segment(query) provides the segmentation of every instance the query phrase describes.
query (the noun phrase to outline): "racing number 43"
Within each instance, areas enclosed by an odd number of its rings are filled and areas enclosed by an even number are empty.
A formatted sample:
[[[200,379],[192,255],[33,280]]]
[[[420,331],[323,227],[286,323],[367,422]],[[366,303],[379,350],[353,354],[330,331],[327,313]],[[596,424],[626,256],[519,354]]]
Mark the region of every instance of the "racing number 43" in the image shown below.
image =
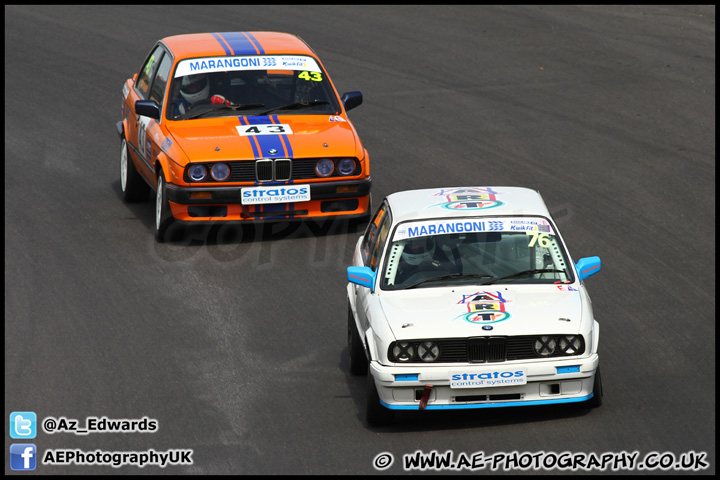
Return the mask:
[[[289,125],[285,124],[264,124],[260,125],[242,125],[236,127],[239,135],[244,136],[267,135],[287,135],[293,133]]]
[[[307,81],[315,81],[319,82],[322,81],[322,77],[320,73],[318,72],[312,72],[304,71],[298,74],[298,78],[303,79]]]

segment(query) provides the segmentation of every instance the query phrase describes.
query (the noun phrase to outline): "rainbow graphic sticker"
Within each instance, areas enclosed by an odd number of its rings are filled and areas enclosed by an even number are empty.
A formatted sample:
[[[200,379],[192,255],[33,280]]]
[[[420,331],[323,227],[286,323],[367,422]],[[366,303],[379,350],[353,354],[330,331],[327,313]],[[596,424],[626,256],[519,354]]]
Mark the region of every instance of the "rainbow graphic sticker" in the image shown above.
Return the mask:
[[[462,188],[442,189],[433,196],[443,197],[445,201],[428,207],[428,208],[439,207],[451,210],[482,210],[497,207],[505,204],[497,199],[495,195],[499,194],[491,188],[481,187],[460,187]]]
[[[463,297],[458,303],[466,306],[467,311],[457,316],[453,320],[460,318],[470,323],[484,325],[498,323],[509,319],[512,315],[506,309],[507,300],[505,300],[500,292],[479,291],[469,295],[463,295]]]

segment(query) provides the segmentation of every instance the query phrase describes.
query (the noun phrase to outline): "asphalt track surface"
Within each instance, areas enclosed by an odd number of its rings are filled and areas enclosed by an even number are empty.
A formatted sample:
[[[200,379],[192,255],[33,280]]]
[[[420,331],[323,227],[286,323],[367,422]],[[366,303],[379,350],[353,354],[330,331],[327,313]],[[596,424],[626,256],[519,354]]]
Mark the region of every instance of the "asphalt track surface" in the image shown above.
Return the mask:
[[[404,474],[403,457],[416,451],[491,456],[500,452],[639,453],[705,453],[707,468],[696,473],[715,473],[715,6],[474,7],[272,6],[125,7],[5,6],[5,474],[9,473],[9,414],[14,411],[35,411],[39,418],[156,419],[159,429],[153,433],[38,434],[34,441],[41,455],[51,449],[126,451],[193,449],[192,466],[37,466],[36,474]],[[401,414],[393,427],[373,428],[364,423],[365,379],[349,375],[346,345],[345,270],[360,232],[345,225],[277,225],[267,228],[194,228],[178,241],[157,245],[152,236],[153,204],[125,205],[119,197],[119,142],[114,125],[121,117],[121,84],[138,69],[156,39],[181,32],[271,30],[296,32],[316,50],[340,92],[361,89],[366,102],[349,114],[370,153],[375,201],[396,190],[464,185],[527,186],[541,191],[574,257],[601,256],[602,271],[586,281],[601,328],[600,347],[605,397],[601,409],[543,407]],[[391,453],[395,462],[380,472],[372,463],[380,453]],[[611,470],[600,473],[694,473],[675,470]],[[534,473],[530,470],[501,468],[493,473]]]

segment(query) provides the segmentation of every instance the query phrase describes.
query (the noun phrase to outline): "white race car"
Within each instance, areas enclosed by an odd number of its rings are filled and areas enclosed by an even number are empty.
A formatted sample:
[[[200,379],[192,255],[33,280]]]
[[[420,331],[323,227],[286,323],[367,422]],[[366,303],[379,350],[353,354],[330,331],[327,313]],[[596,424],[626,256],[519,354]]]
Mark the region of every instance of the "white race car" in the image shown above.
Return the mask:
[[[465,409],[584,402],[593,408],[603,402],[598,352],[599,330],[583,280],[601,269],[599,257],[582,258],[574,264],[546,205],[537,191],[516,187],[459,187],[398,192],[385,197],[356,246],[351,266],[348,270],[348,347],[352,374],[367,374],[367,421],[371,424],[387,424],[393,420],[395,410]]]

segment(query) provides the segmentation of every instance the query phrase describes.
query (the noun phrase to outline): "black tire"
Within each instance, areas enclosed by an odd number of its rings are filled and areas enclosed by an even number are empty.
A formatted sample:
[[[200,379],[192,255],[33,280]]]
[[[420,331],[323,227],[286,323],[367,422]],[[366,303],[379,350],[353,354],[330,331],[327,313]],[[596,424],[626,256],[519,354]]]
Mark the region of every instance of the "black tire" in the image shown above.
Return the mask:
[[[175,219],[172,214],[167,198],[165,179],[162,170],[159,170],[155,198],[155,238],[157,242],[162,243],[165,241],[166,234],[168,229]]]
[[[147,201],[151,189],[143,179],[135,167],[129,155],[127,143],[124,137],[121,144],[120,169],[120,179],[122,195],[123,200],[128,203]]]
[[[587,402],[588,406],[592,408],[596,408],[601,406],[603,402],[603,396],[602,381],[600,371],[600,367],[596,370],[593,388],[593,397]]]
[[[349,369],[352,375],[362,375],[367,374],[368,368],[368,361],[363,344],[356,326],[350,305],[348,302],[348,318],[347,323],[348,349],[350,365]]]
[[[367,394],[366,417],[368,424],[375,426],[386,426],[392,424],[394,421],[394,411],[383,406],[380,401],[374,379],[372,374],[368,373],[367,378]]]

